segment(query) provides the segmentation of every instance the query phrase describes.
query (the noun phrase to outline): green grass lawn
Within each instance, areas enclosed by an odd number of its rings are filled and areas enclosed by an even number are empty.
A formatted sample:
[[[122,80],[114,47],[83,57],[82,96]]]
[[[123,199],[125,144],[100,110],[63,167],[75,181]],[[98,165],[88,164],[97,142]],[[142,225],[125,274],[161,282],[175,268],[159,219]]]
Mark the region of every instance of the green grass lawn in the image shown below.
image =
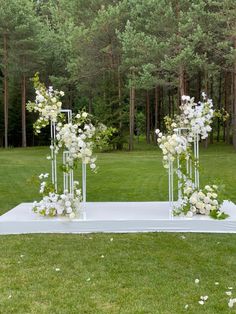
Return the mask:
[[[0,313],[128,313],[174,313],[210,313],[236,313],[236,303],[233,309],[229,309],[227,303],[228,297],[225,293],[229,287],[234,287],[232,296],[236,297],[236,235],[202,234],[184,234],[151,233],[141,234],[42,235],[0,236]],[[142,143],[134,152],[115,152],[98,154],[99,169],[97,174],[88,173],[88,201],[145,201],[166,200],[168,187],[166,171],[162,167],[160,150],[150,146],[147,151]],[[19,203],[32,201],[37,198],[37,188],[28,181],[33,176],[50,170],[50,164],[45,158],[48,148],[18,149],[0,150],[0,215]],[[236,202],[236,155],[231,146],[219,145],[210,146],[207,150],[202,149],[200,154],[202,171],[201,180],[202,184],[220,180],[226,185],[225,198]],[[204,306],[198,304],[201,295],[208,295],[209,299]],[[196,277],[200,280],[199,284],[195,284]],[[188,310],[184,308],[188,304]]]

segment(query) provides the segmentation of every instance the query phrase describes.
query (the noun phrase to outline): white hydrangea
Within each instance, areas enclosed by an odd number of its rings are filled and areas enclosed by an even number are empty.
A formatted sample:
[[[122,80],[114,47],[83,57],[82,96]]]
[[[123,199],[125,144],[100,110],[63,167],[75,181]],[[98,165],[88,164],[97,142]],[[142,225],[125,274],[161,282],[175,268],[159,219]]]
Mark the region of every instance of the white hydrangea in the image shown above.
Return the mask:
[[[181,153],[186,153],[187,149],[188,143],[185,137],[174,133],[175,134],[169,135],[163,135],[157,128],[156,133],[158,137],[157,141],[159,146],[162,150],[163,154],[163,159],[164,167],[167,168],[169,167],[169,161],[174,161],[177,156],[183,154]]]

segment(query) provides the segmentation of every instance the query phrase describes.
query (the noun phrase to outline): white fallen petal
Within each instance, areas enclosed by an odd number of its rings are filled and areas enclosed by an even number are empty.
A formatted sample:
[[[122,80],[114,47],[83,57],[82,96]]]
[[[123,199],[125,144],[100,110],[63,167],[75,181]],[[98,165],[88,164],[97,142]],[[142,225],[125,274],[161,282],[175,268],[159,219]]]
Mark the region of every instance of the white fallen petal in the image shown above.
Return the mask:
[[[111,238],[110,240],[112,243],[113,239],[113,238]]]
[[[11,299],[12,297],[12,295],[10,295],[9,294],[8,299]]]
[[[201,300],[197,302],[201,305],[204,305],[204,301],[202,300]]]
[[[228,307],[232,308],[234,305],[233,299],[230,299],[228,303]]]
[[[219,282],[215,282],[215,285],[219,285]]]
[[[228,287],[229,290],[232,290],[234,288],[232,287]]]
[[[87,278],[86,281],[88,282],[92,279],[89,278]]]
[[[232,295],[232,291],[227,291],[225,292],[227,296],[231,296]]]
[[[101,258],[104,258],[104,255],[101,255]]]
[[[187,309],[188,309],[189,305],[187,303],[184,308]]]
[[[60,271],[60,268],[55,268],[55,271],[58,271],[56,272]]]
[[[195,283],[197,284],[201,281],[199,279],[195,279]]]

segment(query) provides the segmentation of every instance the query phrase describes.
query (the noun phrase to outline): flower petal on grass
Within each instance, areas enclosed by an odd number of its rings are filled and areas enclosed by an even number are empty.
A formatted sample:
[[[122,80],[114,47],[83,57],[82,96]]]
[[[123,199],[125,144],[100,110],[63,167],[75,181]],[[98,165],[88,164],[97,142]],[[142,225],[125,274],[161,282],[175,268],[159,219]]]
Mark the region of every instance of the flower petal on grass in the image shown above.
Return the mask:
[[[225,292],[227,296],[231,296],[232,295],[232,291],[227,291]]]
[[[201,281],[199,279],[195,279],[195,284],[197,284]]]

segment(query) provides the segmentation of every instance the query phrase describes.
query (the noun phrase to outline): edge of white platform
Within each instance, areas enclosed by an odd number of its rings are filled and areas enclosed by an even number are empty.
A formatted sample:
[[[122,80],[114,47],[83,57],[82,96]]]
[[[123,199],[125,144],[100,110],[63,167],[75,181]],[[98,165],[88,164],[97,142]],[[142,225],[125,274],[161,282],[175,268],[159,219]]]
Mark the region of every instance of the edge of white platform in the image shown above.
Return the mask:
[[[124,233],[147,232],[177,232],[220,233],[236,233],[236,205],[226,200],[223,205],[223,210],[231,216],[224,220],[215,220],[205,216],[195,216],[191,219],[184,217],[176,217],[169,219],[169,202],[102,202],[86,203],[87,220],[77,219],[72,220],[65,218],[47,218],[39,216],[31,212],[32,203],[22,203],[0,217],[0,234],[4,235],[11,234],[44,233],[91,233],[95,232],[100,233]]]

